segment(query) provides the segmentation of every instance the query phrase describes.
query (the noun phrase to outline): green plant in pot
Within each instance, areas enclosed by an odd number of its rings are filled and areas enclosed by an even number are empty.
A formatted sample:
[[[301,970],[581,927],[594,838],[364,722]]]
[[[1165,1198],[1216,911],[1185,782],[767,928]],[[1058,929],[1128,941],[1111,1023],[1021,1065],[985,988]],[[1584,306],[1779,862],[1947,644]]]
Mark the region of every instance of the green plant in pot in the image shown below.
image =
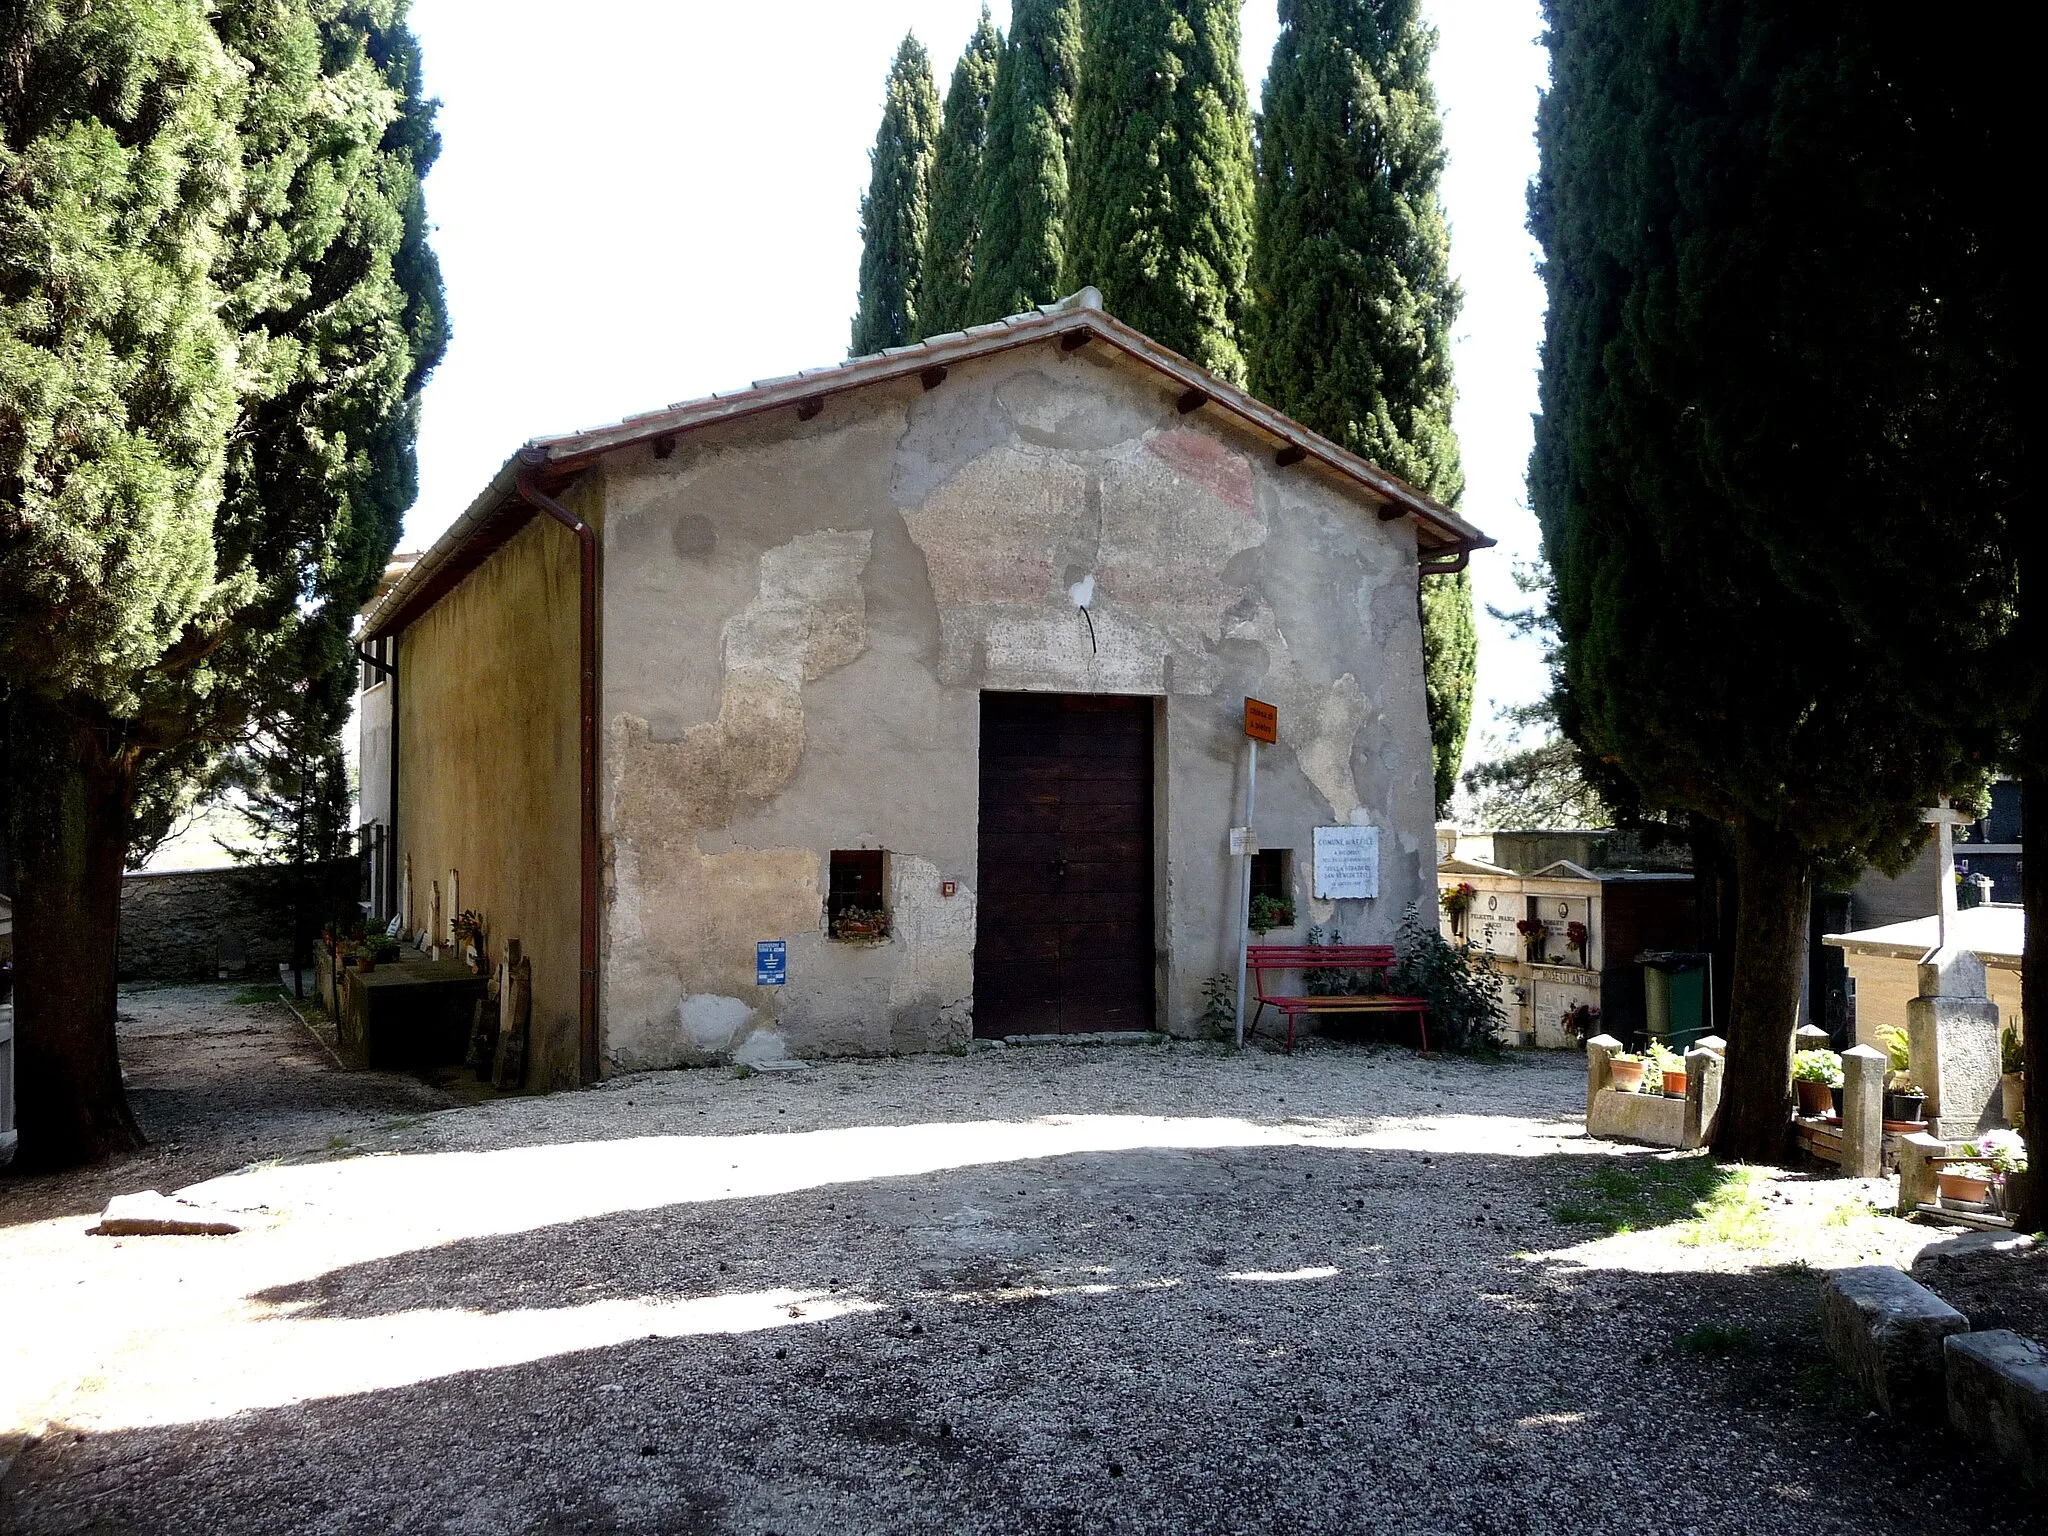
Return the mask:
[[[1802,1115],[1813,1118],[1824,1118],[1835,1110],[1835,1091],[1843,1086],[1844,1078],[1840,1054],[1828,1049],[1814,1049],[1796,1053],[1793,1060],[1793,1078]]]
[[[1295,908],[1291,900],[1261,892],[1253,895],[1250,902],[1248,925],[1251,931],[1262,936],[1274,929],[1293,927],[1295,920]]]
[[[1617,1091],[1625,1093],[1637,1093],[1642,1091],[1647,1068],[1647,1060],[1644,1055],[1620,1051],[1609,1058],[1611,1086]]]
[[[1941,1164],[1937,1175],[1938,1190],[1943,1204],[1953,1203],[1971,1207],[1980,1207],[1990,1200],[1993,1184],[1993,1169],[1987,1162],[1970,1161]]]
[[[1906,1031],[1892,1026],[1882,1026],[1877,1031],[1878,1040],[1887,1053],[1888,1065],[1883,1119],[1888,1123],[1917,1125],[1924,1122],[1925,1096],[1912,1079],[1910,1068],[1910,1042]]]
[[[1664,1096],[1683,1098],[1687,1090],[1687,1073],[1683,1057],[1665,1044],[1662,1040],[1652,1039],[1647,1047],[1648,1069],[1644,1091],[1660,1091]]]

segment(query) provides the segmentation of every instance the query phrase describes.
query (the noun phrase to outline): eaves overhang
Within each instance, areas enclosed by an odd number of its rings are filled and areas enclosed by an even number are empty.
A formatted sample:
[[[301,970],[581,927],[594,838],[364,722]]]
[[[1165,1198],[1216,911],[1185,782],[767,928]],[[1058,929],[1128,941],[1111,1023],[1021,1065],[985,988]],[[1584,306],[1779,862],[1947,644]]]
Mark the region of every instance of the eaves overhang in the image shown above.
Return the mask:
[[[1092,288],[1032,312],[900,347],[663,408],[588,430],[534,439],[504,465],[483,491],[406,574],[365,613],[360,637],[367,640],[401,631],[528,523],[535,513],[518,495],[518,471],[524,462],[553,486],[565,485],[608,453],[790,408],[803,417],[816,413],[828,397],[909,378],[935,385],[952,366],[1016,349],[1056,342],[1068,351],[1099,343],[1158,373],[1178,389],[1184,411],[1218,410],[1270,443],[1279,463],[1312,463],[1364,495],[1384,521],[1412,516],[1424,572],[1458,570],[1472,551],[1496,544],[1477,527],[1399,478],[1325,438],[1106,313]]]

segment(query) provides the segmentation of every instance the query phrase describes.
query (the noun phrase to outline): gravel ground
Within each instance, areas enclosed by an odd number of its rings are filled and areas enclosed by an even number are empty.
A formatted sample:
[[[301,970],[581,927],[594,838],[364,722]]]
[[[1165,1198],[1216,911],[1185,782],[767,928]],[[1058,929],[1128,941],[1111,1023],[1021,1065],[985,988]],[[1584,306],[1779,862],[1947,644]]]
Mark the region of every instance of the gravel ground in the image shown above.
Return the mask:
[[[292,1150],[190,1191],[247,1216],[230,1238],[96,1239],[62,1199],[46,1215],[0,1184],[0,1251],[15,1316],[41,1320],[33,1335],[0,1339],[0,1422],[33,1433],[0,1488],[0,1529],[55,1531],[1307,1532],[1315,1531],[2000,1532],[2040,1528],[1998,1481],[1937,1432],[1905,1433],[1869,1417],[1824,1364],[1812,1321],[1821,1270],[1855,1261],[1909,1264],[1937,1234],[1872,1213],[1886,1186],[1757,1170],[1696,1222],[1665,1212],[1614,1236],[1561,1220],[1680,1163],[1584,1138],[1576,1060],[1422,1061],[1404,1050],[1312,1045],[1293,1057],[1174,1046],[1038,1049],[822,1065],[794,1074],[664,1073],[615,1080],[593,1091],[365,1120],[366,1078],[307,1068],[338,1095]],[[223,1100],[219,1135],[248,1134]]]
[[[332,1058],[286,1006],[276,1002],[243,1002],[242,998],[276,997],[276,991],[238,984],[144,985],[122,987],[117,1024],[131,1106],[150,1143],[139,1153],[60,1177],[0,1177],[0,1221],[11,1224],[52,1215],[98,1213],[112,1195],[145,1188],[176,1189],[265,1158],[295,1154],[389,1124],[395,1116],[424,1114],[455,1103],[449,1094],[403,1074],[336,1072]]]

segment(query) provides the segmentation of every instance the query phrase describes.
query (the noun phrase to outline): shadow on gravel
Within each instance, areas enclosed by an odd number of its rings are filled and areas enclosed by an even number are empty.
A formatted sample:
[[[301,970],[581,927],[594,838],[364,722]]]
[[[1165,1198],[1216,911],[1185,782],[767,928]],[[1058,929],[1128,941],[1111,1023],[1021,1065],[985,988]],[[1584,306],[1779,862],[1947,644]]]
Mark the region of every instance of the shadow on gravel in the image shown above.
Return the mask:
[[[264,1292],[281,1352],[329,1349],[360,1365],[405,1319],[442,1313],[508,1354],[431,1378],[397,1355],[377,1388],[159,1427],[49,1436],[26,1453],[6,1487],[5,1529],[122,1531],[1403,1532],[2020,1532],[2033,1517],[1953,1447],[1870,1420],[1827,1369],[1813,1326],[1818,1276],[1802,1269],[1654,1274],[1600,1268],[1550,1212],[1583,1188],[1587,1160],[1282,1147],[1084,1153],[625,1213],[409,1251]],[[797,1293],[739,1329],[620,1337],[595,1347],[549,1349],[549,1317]],[[805,1309],[834,1299],[869,1309],[817,1320]]]

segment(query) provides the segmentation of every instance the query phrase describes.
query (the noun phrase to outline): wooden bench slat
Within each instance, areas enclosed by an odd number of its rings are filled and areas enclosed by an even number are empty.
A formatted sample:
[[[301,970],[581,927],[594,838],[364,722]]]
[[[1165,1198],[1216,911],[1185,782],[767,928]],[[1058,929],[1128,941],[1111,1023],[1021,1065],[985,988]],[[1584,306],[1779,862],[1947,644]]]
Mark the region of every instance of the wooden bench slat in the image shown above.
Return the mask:
[[[1246,965],[1253,975],[1257,1005],[1251,1027],[1254,1032],[1265,1008],[1271,1007],[1288,1019],[1287,1052],[1292,1053],[1295,1016],[1306,1013],[1370,1012],[1413,1013],[1418,1020],[1424,1052],[1428,1051],[1426,1017],[1429,1006],[1425,999],[1382,993],[1267,995],[1266,974],[1272,971],[1366,971],[1386,975],[1397,959],[1393,945],[1255,945],[1246,947]]]

